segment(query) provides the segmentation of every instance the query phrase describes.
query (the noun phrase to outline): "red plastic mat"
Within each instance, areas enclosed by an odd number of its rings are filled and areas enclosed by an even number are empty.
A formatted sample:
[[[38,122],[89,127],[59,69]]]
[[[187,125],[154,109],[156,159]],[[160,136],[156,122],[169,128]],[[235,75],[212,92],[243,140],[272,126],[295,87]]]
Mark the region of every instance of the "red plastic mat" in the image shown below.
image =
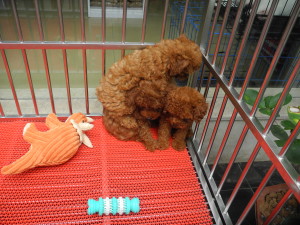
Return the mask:
[[[64,224],[68,223],[83,224],[183,224],[212,224],[211,216],[187,151],[179,152],[172,149],[162,151],[148,152],[139,142],[120,142],[105,131],[100,118],[94,121],[95,127],[87,133],[94,146],[92,149],[82,145],[75,156],[63,165],[51,167],[39,167],[17,175],[0,175],[0,224]],[[0,122],[0,166],[8,165],[28,151],[30,145],[22,139],[23,128],[27,122],[23,121]],[[87,215],[87,200],[91,198],[97,199],[101,197],[140,197],[140,212],[135,214],[111,216]],[[39,130],[44,131],[46,127],[43,122],[35,122]]]

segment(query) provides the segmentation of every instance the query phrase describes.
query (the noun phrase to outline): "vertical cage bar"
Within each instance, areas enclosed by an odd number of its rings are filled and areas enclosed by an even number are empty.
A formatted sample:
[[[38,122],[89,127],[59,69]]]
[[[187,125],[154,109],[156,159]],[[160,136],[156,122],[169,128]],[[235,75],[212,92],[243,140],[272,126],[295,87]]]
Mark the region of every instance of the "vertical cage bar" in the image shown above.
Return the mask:
[[[204,160],[204,163],[206,163],[212,148],[216,135],[217,132],[223,115],[227,102],[227,97],[225,96],[222,102],[217,119],[212,133],[211,136],[206,152]],[[219,85],[217,85],[217,86],[219,90]]]
[[[217,194],[218,195],[219,195],[222,188],[226,179],[233,164],[238,154],[242,144],[249,129],[247,126],[248,125],[245,125],[239,139],[230,159],[230,160],[223,175],[218,187]]]
[[[228,0],[227,3],[225,12],[221,28],[219,34],[219,35],[215,49],[213,58],[212,63],[213,64],[215,64],[219,50],[219,48],[221,44],[222,39],[224,30],[227,23],[228,18],[232,2],[232,0]]]
[[[215,27],[216,25],[220,10],[221,6],[221,4],[222,0],[219,0],[217,4],[217,7],[215,13],[213,22],[212,27],[210,30],[210,35],[206,51],[206,54],[204,55],[208,56],[212,42],[214,34]]]
[[[27,76],[27,78],[30,90],[33,103],[36,115],[39,115],[38,107],[37,105],[36,98],[35,94],[30,70],[27,56],[26,51],[27,50],[23,49],[21,50],[25,67]],[[23,37],[21,28],[19,18],[16,7],[15,1],[13,0],[11,0],[11,3],[15,21],[18,33],[19,41],[23,41]]]
[[[219,84],[217,84],[217,86],[214,92],[214,93],[209,110],[203,130],[199,144],[197,152],[198,153],[200,152],[206,135],[209,124],[209,122],[211,118],[213,111],[218,94],[219,90]],[[204,94],[205,99],[207,96],[207,92],[205,96]],[[211,72],[209,78],[211,78]]]
[[[241,224],[251,209],[253,205],[257,199],[263,189],[267,183],[274,171],[276,167],[273,164],[268,171],[256,190],[246,206],[237,222],[237,224]],[[289,148],[291,144],[295,139],[299,133],[300,129],[300,122],[298,122],[295,128],[292,132],[288,139],[280,151],[279,154],[280,157],[284,156],[284,155]]]
[[[212,74],[210,73],[208,77],[208,78],[205,90],[203,96],[204,94],[204,96],[206,99],[208,94],[210,83],[212,78]]]
[[[49,93],[50,100],[51,104],[52,112],[55,113],[56,113],[54,102],[53,94],[52,90],[52,86],[50,76],[48,63],[47,54],[45,49],[42,49],[42,52],[44,64],[46,76],[48,89]],[[42,25],[41,20],[39,9],[38,0],[34,0],[35,8],[36,12],[36,16],[37,20],[39,33],[40,37],[40,41],[44,41],[44,36],[43,29]]]
[[[277,205],[272,211],[271,213],[264,222],[263,225],[267,225],[270,224],[279,212],[280,210],[289,199],[292,195],[292,191],[290,188],[285,194],[283,197]]]
[[[265,77],[262,85],[259,92],[254,104],[250,113],[250,117],[254,115],[257,109],[257,107],[262,98],[268,83],[275,69],[276,65],[285,45],[290,34],[298,17],[300,10],[300,1],[297,1],[296,5],[294,7],[287,25],[285,30],[279,43],[275,53],[273,57]],[[241,92],[242,94],[239,99],[242,99],[243,95],[242,90]]]
[[[297,63],[292,72],[282,92],[274,109],[273,110],[271,115],[267,122],[263,131],[263,134],[267,134],[268,133],[271,126],[276,118],[283,103],[287,95],[291,89],[292,87],[293,82],[294,82],[299,71],[300,65],[300,58],[299,60],[298,58]]]
[[[104,43],[106,39],[106,9],[105,0],[102,0],[102,32],[101,30],[102,36],[102,42]],[[104,48],[102,51],[102,76],[104,76],[106,72],[106,52]]]
[[[247,24],[245,30],[241,44],[240,44],[236,59],[235,60],[234,67],[230,77],[229,85],[233,85],[232,84],[236,75],[239,63],[242,56],[242,54],[249,36],[251,28],[255,18],[260,1],[261,0],[256,0],[258,1],[255,1]]]
[[[259,56],[259,54],[265,41],[269,28],[273,18],[273,16],[276,10],[279,0],[274,0],[272,3],[270,10],[264,25],[259,39],[251,61],[250,66],[247,72],[242,88],[240,92],[240,96],[243,96],[254,69],[254,68]]]
[[[0,113],[2,117],[5,117],[4,111],[3,110],[1,102],[0,103]]]
[[[216,157],[213,164],[209,178],[211,179],[218,163],[224,150],[224,148],[228,140],[228,138],[230,134],[237,115],[237,111],[235,108],[231,117],[223,138],[220,146]],[[223,101],[224,102],[228,100],[226,100],[224,99],[229,97],[225,96]]]
[[[226,204],[224,211],[226,213],[230,207],[239,189],[247,174],[252,164],[258,153],[260,148],[260,144],[258,143],[257,143],[248,160],[244,169],[243,169],[242,173],[239,178],[236,185],[235,185],[234,189],[231,194]]]
[[[147,20],[147,14],[149,1],[147,0],[145,0],[144,5],[143,16],[142,29],[142,33],[141,42],[144,43],[145,39],[146,26]]]
[[[229,40],[225,53],[225,54],[221,68],[220,73],[221,74],[223,74],[225,70],[225,69],[228,59],[232,45],[235,35],[237,28],[239,24],[241,15],[242,13],[245,2],[245,0],[241,0],[238,9],[234,23]]]
[[[1,52],[3,60],[7,75],[10,85],[13,96],[18,113],[19,116],[22,116],[22,114],[18,99],[14,84],[11,74],[9,66],[5,52],[5,50],[3,49],[1,49]]]
[[[202,63],[200,77],[199,85],[198,86],[198,91],[201,92],[201,88],[203,83],[204,71],[205,65],[206,64]]]
[[[189,1],[190,0],[186,0],[185,4],[184,11],[181,23],[180,30],[180,34],[183,34],[184,32],[186,18],[188,9]]]
[[[126,26],[127,10],[127,0],[124,0],[123,3],[123,9],[122,24],[122,43],[124,43],[126,38]],[[125,55],[125,51],[123,48],[121,51],[121,57],[123,58]]]
[[[211,21],[214,9],[215,4],[215,0],[208,0],[206,11],[205,22],[204,22],[202,31],[201,40],[200,46],[204,54],[207,55],[206,53],[209,52],[206,50],[208,39],[208,34],[210,33],[210,29]]]
[[[62,52],[64,64],[64,68],[66,85],[68,101],[69,111],[70,114],[74,113],[72,111],[72,105],[70,87],[69,76],[68,67],[67,54],[66,49],[62,49]],[[61,0],[57,0],[58,11],[59,17],[60,28],[61,40],[63,43],[65,40],[65,35],[64,28],[62,11]]]
[[[89,114],[89,100],[88,85],[87,68],[86,50],[87,49],[82,49],[82,57],[83,63],[84,81],[85,95],[86,109],[86,113]],[[84,13],[84,9],[83,0],[80,0],[80,9],[81,27],[81,41],[83,42],[87,41],[85,39],[85,26]]]
[[[165,36],[165,32],[166,20],[168,11],[169,1],[170,0],[165,0],[165,4],[164,13],[162,25],[161,38],[161,40],[163,40]]]

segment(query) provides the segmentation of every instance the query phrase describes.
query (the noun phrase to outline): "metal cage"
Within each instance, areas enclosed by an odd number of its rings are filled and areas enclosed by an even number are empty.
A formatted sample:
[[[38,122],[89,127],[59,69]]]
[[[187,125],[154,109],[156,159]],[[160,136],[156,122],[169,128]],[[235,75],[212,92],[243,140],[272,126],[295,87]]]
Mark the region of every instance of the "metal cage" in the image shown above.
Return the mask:
[[[203,55],[203,63],[200,70],[189,79],[188,84],[203,93],[210,105],[206,118],[199,124],[193,124],[194,135],[187,143],[188,149],[211,210],[215,224],[250,224],[248,219],[255,213],[255,204],[266,185],[270,184],[275,175],[289,188],[277,205],[267,218],[264,218],[264,224],[270,224],[288,200],[292,197],[300,201],[300,185],[298,168],[287,159],[286,154],[298,139],[300,123],[297,123],[281,146],[276,145],[276,138],[272,132],[272,127],[288,117],[284,102],[289,93],[295,95],[290,105],[299,106],[299,55],[300,51],[299,38],[300,23],[299,19],[300,1],[294,0],[219,0],[196,1],[190,0],[182,1],[166,0],[162,2],[163,12],[160,21],[160,35],[154,40],[158,41],[165,38],[174,38],[183,33],[199,44]],[[82,60],[83,100],[81,104],[84,113],[91,115],[101,115],[100,105],[95,113],[90,110],[96,100],[92,92],[95,85],[89,82],[87,50],[99,50],[101,57],[97,59],[101,69],[94,79],[99,80],[105,73],[107,66],[107,51],[118,50],[121,58],[130,50],[141,49],[149,45],[153,45],[153,41],[146,42],[146,32],[152,32],[146,27],[150,0],[143,1],[140,41],[126,41],[127,11],[127,0],[121,1],[121,36],[119,41],[106,40],[106,25],[109,20],[106,9],[107,0],[100,1],[101,18],[99,21],[101,29],[95,32],[101,36],[95,41],[87,40],[85,24],[87,1],[71,1],[70,14],[77,15],[80,22],[80,40],[67,40],[62,6],[67,2],[59,0],[52,2],[57,13],[59,32],[58,40],[46,40],[43,27],[41,5],[43,1],[33,0],[33,8],[28,9],[34,16],[37,23],[38,40],[25,38],[19,14],[23,12],[16,3],[21,1],[2,1],[1,10],[4,18],[11,15],[17,35],[17,40],[12,40],[5,36],[6,27],[1,27],[1,40],[0,45],[2,60],[1,77],[2,82],[0,101],[0,122],[11,118],[42,117],[52,112],[65,116],[73,113],[75,105],[70,79],[68,50],[78,50]],[[40,100],[51,106],[45,110],[38,102],[37,89],[32,79],[32,71],[28,56],[32,49],[41,53],[46,83],[46,98]],[[48,60],[50,50],[59,50],[62,57],[64,77],[65,103],[59,102],[61,97],[55,97]],[[16,50],[22,55],[22,61],[29,94],[24,98],[15,85],[16,76],[12,75],[7,51]],[[277,100],[268,115],[261,113],[260,105],[268,95],[278,94]],[[249,185],[249,176],[257,177],[257,186],[249,188],[251,193],[247,197],[242,197],[245,185]],[[255,89],[257,94],[252,104],[246,104],[245,95],[249,89]],[[260,162],[264,162],[266,166],[262,174],[258,174],[255,165]],[[24,113],[24,100],[33,113]],[[65,111],[57,111],[57,104],[65,104]],[[236,202],[238,198],[243,198],[242,206]],[[239,174],[234,173],[235,166],[239,167]],[[230,190],[225,188],[229,182],[232,186]],[[79,4],[78,10],[74,9],[74,3]],[[15,108],[11,113],[7,107]],[[10,92],[7,96],[5,90]]]

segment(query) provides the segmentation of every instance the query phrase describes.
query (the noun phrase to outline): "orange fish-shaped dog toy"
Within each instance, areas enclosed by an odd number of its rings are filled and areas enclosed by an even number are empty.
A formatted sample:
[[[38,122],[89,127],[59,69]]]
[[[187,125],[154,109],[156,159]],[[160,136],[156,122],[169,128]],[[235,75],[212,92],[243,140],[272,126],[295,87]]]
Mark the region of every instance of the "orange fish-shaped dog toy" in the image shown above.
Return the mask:
[[[79,147],[82,143],[91,148],[93,147],[90,140],[84,132],[93,128],[93,125],[89,123],[94,120],[79,113],[74,113],[64,122],[60,122],[55,114],[49,114],[46,120],[46,124],[49,130],[44,132],[38,131],[35,125],[31,123],[26,124],[23,131],[23,139],[31,144],[29,151],[19,159],[1,169],[1,174],[18,174],[35,167],[44,166],[50,166],[62,164],[69,160],[69,159],[75,155]]]

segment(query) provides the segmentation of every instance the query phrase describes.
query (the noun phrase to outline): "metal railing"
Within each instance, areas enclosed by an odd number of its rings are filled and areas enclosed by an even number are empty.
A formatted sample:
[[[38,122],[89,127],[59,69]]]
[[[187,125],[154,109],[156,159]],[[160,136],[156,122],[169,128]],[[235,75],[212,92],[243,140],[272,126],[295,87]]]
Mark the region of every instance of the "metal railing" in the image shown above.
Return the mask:
[[[238,9],[221,67],[219,69],[215,64],[218,54],[218,49],[222,40],[225,26],[227,22],[229,11],[231,7],[231,1],[227,1],[225,13],[220,19],[219,15],[222,1],[218,1],[215,8],[215,1],[210,1],[206,17],[204,29],[202,37],[201,47],[204,57],[204,63],[210,73],[209,78],[213,77],[217,80],[217,84],[212,99],[204,127],[201,135],[196,135],[200,126],[196,126],[193,140],[189,145],[194,149],[193,158],[199,161],[199,170],[204,171],[203,180],[205,177],[210,186],[211,195],[218,206],[224,222],[227,224],[231,223],[228,212],[230,207],[234,207],[232,204],[242,184],[261,147],[266,154],[268,158],[273,164],[265,175],[261,182],[239,217],[234,223],[241,224],[244,220],[273,173],[276,169],[290,189],[279,204],[267,219],[265,225],[269,223],[279,211],[284,203],[293,195],[300,201],[300,190],[299,175],[286,158],[285,154],[293,141],[299,133],[300,123],[298,123],[287,140],[284,146],[279,150],[269,132],[280,110],[287,95],[291,89],[294,81],[299,73],[300,61],[297,57],[296,62],[282,91],[279,99],[266,124],[262,125],[260,121],[255,117],[258,107],[267,88],[271,77],[278,62],[280,56],[295,24],[299,16],[300,8],[300,2],[296,1],[285,28],[262,83],[255,101],[251,109],[242,101],[250,79],[253,75],[253,70],[265,40],[276,9],[279,1],[273,0],[259,38],[254,50],[251,61],[241,88],[234,88],[233,83],[236,76],[238,67],[242,57],[254,21],[257,17],[257,10],[261,1],[255,1],[252,6],[251,13],[244,31],[242,40],[237,53],[232,71],[229,78],[224,75],[224,70],[227,65],[228,56],[233,45],[233,40],[239,23],[240,17],[246,1],[240,0]],[[251,132],[255,138],[256,144],[249,157],[245,166],[234,187],[228,200],[224,203],[221,195],[221,191],[236,158],[240,151],[248,132]],[[214,174],[221,156],[224,152],[224,148],[229,139],[230,134],[236,121],[237,115],[241,116],[245,124],[240,135],[221,179],[217,186],[214,180]],[[234,109],[223,138],[212,164],[208,164],[208,158],[212,151],[212,145],[216,142],[216,137],[224,112],[228,99],[233,104]],[[212,112],[214,111],[217,98],[220,88],[225,94],[218,115],[213,127],[210,138],[204,148],[204,141],[207,134],[208,136],[208,128],[212,121]],[[212,46],[212,41],[214,37],[214,32],[218,19],[222,23],[219,36],[217,38],[216,45]],[[211,58],[209,55],[211,47],[214,47],[214,53]],[[203,93],[208,93],[208,85]]]
[[[275,120],[299,72],[300,61],[298,57],[294,67],[290,71],[289,79],[287,80],[276,105],[264,126],[256,117],[258,106],[266,90],[277,63],[292,30],[298,18],[300,9],[300,1],[295,1],[293,9],[262,83],[257,97],[251,109],[242,100],[251,78],[260,52],[269,30],[279,0],[273,0],[269,10],[257,43],[253,48],[253,53],[250,64],[246,71],[246,75],[240,89],[233,86],[247,41],[257,15],[257,10],[261,1],[254,1],[247,23],[244,29],[243,36],[236,53],[236,57],[229,77],[223,74],[228,63],[230,52],[235,44],[234,39],[239,26],[239,22],[247,1],[243,0],[239,2],[234,22],[231,28],[226,50],[220,59],[219,49],[224,38],[228,38],[226,25],[232,8],[232,1],[210,0],[205,5],[205,21],[200,33],[201,38],[195,36],[195,40],[201,39],[200,45],[203,56],[203,63],[201,71],[191,83],[195,88],[198,84],[198,90],[203,92],[207,98],[212,94],[209,111],[205,120],[200,124],[195,125],[193,138],[187,142],[188,147],[216,224],[242,224],[264,187],[267,183],[274,171],[278,171],[288,186],[289,190],[267,220],[266,223],[272,219],[292,194],[300,201],[300,190],[299,175],[286,158],[285,154],[299,133],[300,124],[298,123],[281,149],[277,147],[269,131]],[[57,4],[60,33],[60,41],[45,41],[38,0],[34,0],[34,5],[40,40],[36,41],[24,41],[15,0],[11,0],[11,9],[13,14],[18,35],[18,41],[1,41],[0,46],[3,63],[18,115],[7,116],[0,98],[0,112],[1,118],[18,117],[36,117],[41,116],[37,101],[28,60],[27,51],[31,49],[41,50],[47,83],[47,87],[51,106],[51,112],[56,112],[55,104],[56,100],[53,94],[47,55],[47,50],[57,49],[62,51],[66,92],[67,92],[68,111],[65,115],[73,114],[73,109],[71,91],[67,50],[72,49],[77,49],[81,50],[83,70],[85,109],[85,113],[90,114],[90,96],[88,84],[87,56],[86,50],[92,49],[101,50],[102,75],[105,75],[106,61],[106,50],[119,50],[123,58],[126,50],[141,49],[154,43],[145,42],[148,6],[149,1],[145,0],[140,42],[126,42],[126,27],[127,1],[123,0],[122,35],[119,42],[110,42],[106,40],[106,29],[105,0],[102,1],[101,38],[96,42],[86,41],[85,30],[84,0],[79,1],[80,17],[81,41],[66,41],[65,37],[64,22],[61,0],[57,0]],[[237,220],[233,221],[229,212],[247,174],[261,148],[265,153],[272,164],[268,171]],[[19,100],[11,73],[6,53],[7,49],[16,49],[21,51],[31,97],[35,115],[23,115]],[[256,143],[238,180],[227,202],[222,198],[221,192],[248,133],[252,133],[253,137],[252,142]],[[238,117],[241,117],[245,124],[234,148],[232,153],[226,153],[225,148]],[[176,22],[179,27],[177,35],[188,31],[186,22],[189,18],[188,8],[192,1],[186,0],[179,20]],[[169,7],[172,1],[166,0],[161,21],[162,26],[159,38],[164,40],[168,23]],[[214,176],[223,154],[231,154],[227,163],[226,168],[217,186]],[[219,131],[229,101],[233,106],[233,111],[223,135]],[[216,155],[212,162],[208,161],[218,137],[220,141]],[[219,97],[222,101],[216,118],[212,118]],[[216,87],[209,88],[213,78],[216,82]],[[209,74],[204,86],[203,82],[205,73]],[[221,9],[225,6],[224,15],[220,15]],[[220,68],[216,65],[216,61],[221,61]],[[224,96],[220,96],[220,92],[225,92]],[[219,30],[214,32],[217,26]],[[173,32],[172,27],[168,31]],[[213,39],[217,40],[213,45]],[[212,130],[209,136],[210,126]]]

